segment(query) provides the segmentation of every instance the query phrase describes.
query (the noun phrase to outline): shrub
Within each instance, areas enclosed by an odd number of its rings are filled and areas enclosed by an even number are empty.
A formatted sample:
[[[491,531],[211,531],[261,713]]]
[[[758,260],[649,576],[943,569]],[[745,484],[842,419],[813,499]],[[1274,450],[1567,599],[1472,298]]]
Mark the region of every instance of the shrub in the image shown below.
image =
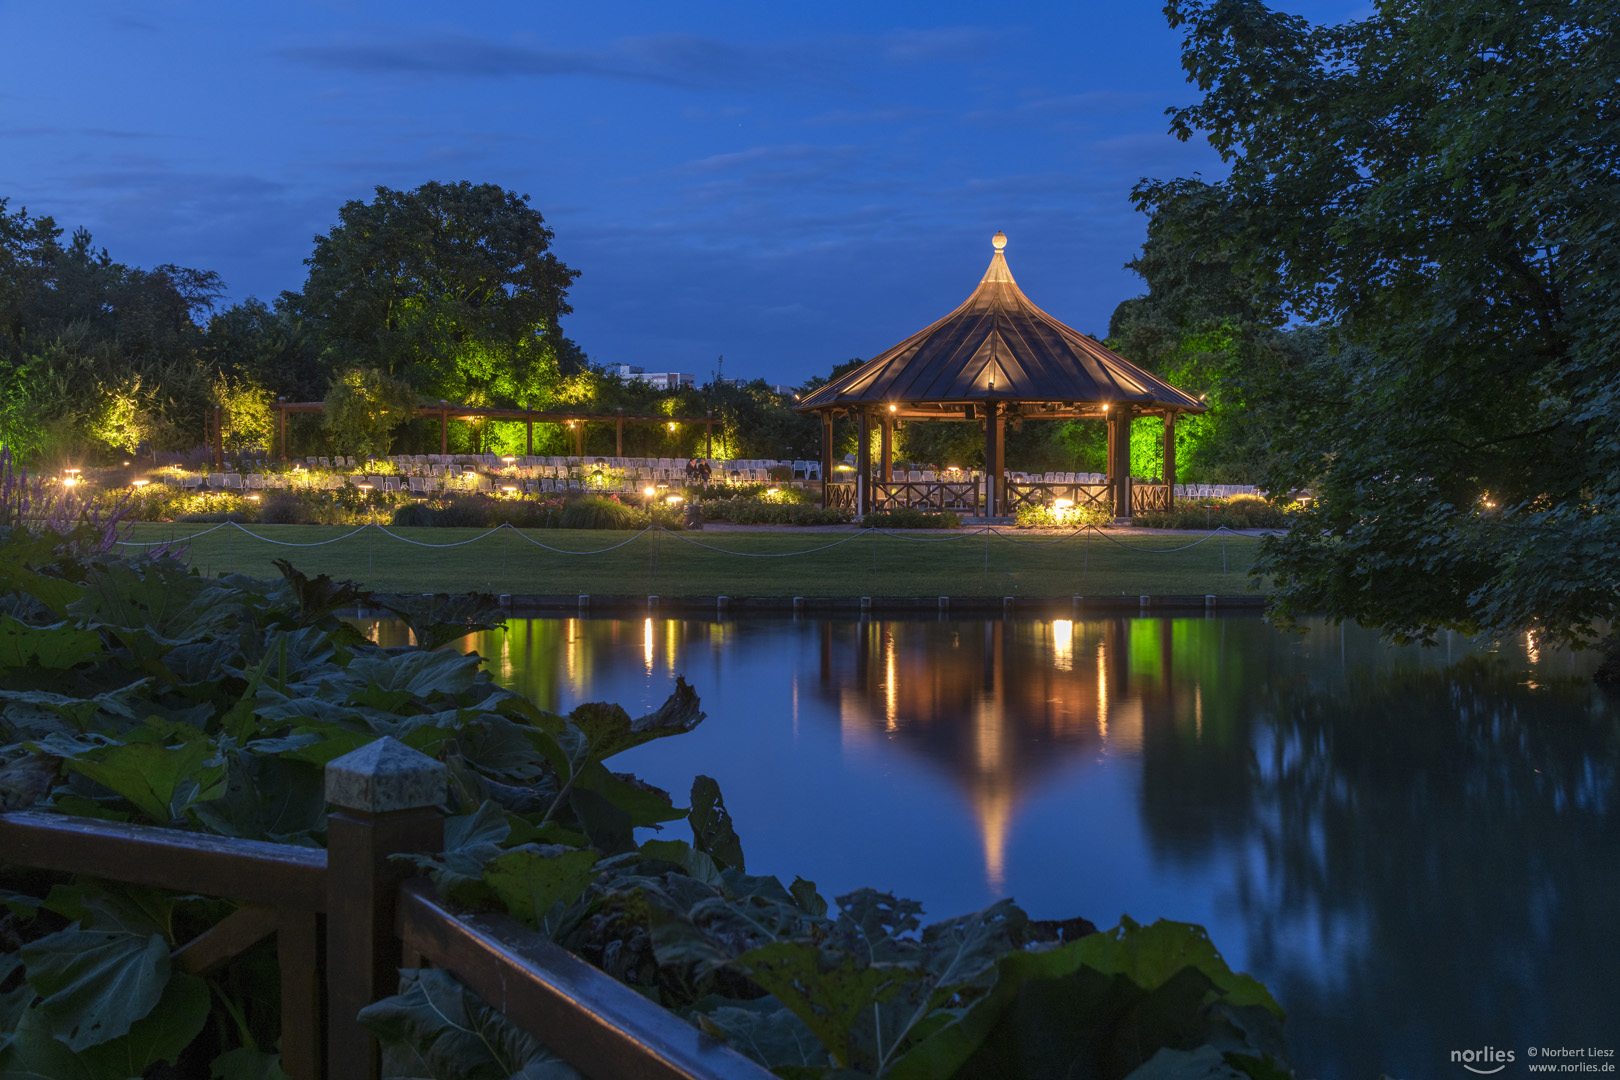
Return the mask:
[[[311,517],[310,508],[306,501],[294,493],[282,491],[265,493],[260,504],[258,518],[259,522],[265,524],[308,524]]]
[[[488,497],[475,494],[453,494],[439,501],[433,512],[432,524],[440,527],[491,528],[491,514]]]
[[[391,525],[402,527],[426,527],[436,525],[434,508],[425,503],[413,502],[395,509],[391,519]]]
[[[848,511],[835,508],[825,509],[799,502],[781,502],[755,498],[725,498],[704,500],[701,504],[706,521],[722,521],[737,524],[769,524],[802,526],[827,525],[847,523],[851,517]]]
[[[1112,520],[1111,512],[1103,506],[1093,503],[1059,508],[1045,505],[1020,505],[1014,515],[1016,526],[1020,528],[1059,527],[1075,528],[1090,525],[1102,525]]]
[[[1181,529],[1214,529],[1223,526],[1230,529],[1265,528],[1288,528],[1293,510],[1257,495],[1239,494],[1224,499],[1211,499],[1178,503],[1172,511],[1150,511],[1135,515],[1136,524],[1151,527]]]
[[[641,527],[642,523],[636,510],[613,498],[601,496],[588,495],[567,501],[559,518],[560,527],[568,529],[633,529]]]
[[[864,516],[861,521],[862,527],[880,529],[953,529],[961,526],[961,518],[953,512],[931,512],[909,507],[903,507],[890,510],[870,513]]]

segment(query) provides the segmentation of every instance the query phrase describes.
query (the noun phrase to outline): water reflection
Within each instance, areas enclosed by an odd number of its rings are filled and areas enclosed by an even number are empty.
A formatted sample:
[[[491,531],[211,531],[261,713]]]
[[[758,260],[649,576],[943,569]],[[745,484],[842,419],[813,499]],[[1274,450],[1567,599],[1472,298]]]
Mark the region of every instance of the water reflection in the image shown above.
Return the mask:
[[[1613,915],[1620,890],[1620,710],[1589,685],[1590,663],[1521,639],[1489,652],[1449,638],[1434,650],[1392,649],[1352,627],[1316,626],[1299,638],[1244,618],[989,620],[524,620],[470,641],[501,678],[552,709],[603,698],[646,710],[661,701],[677,671],[698,687],[711,718],[692,736],[637,750],[626,766],[679,793],[698,771],[719,778],[750,851],[750,868],[814,877],[829,895],[867,883],[919,897],[941,918],[1011,894],[1038,916],[1178,918],[1204,923],[1230,960],[1269,982],[1290,1012],[1290,1038],[1303,1076],[1444,1075],[1452,1048],[1611,1045],[1620,1003],[1620,924]]]

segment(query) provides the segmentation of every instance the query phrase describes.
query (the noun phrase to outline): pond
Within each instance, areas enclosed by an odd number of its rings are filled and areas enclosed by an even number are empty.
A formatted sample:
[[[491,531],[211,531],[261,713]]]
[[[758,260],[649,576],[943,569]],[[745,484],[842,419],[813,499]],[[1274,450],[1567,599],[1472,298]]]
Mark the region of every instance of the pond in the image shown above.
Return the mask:
[[[1447,638],[1431,649],[1389,647],[1357,627],[1313,624],[1303,636],[1234,617],[1035,619],[513,618],[506,631],[467,638],[499,679],[553,710],[592,700],[618,701],[634,714],[658,706],[680,673],[698,689],[709,717],[692,735],[653,743],[614,760],[681,798],[698,772],[718,778],[754,872],[811,878],[828,898],[865,884],[922,900],[931,922],[1012,896],[1036,918],[1086,916],[1101,926],[1165,918],[1203,923],[1232,966],[1262,978],[1287,1009],[1290,1052],[1300,1075],[1328,1079],[1451,1074],[1450,1051],[1485,1047],[1614,1046],[1620,995],[1620,827],[1617,823],[1620,703],[1590,684],[1593,658],[1540,649],[1525,639],[1486,649]],[[372,622],[380,641],[397,644],[400,628]]]

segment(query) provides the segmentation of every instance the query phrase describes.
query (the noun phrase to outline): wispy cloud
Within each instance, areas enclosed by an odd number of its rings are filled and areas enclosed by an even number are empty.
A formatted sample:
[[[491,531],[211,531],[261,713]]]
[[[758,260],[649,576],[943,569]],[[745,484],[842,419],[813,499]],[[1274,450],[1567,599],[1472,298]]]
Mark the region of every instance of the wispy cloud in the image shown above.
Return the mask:
[[[87,137],[107,139],[146,140],[172,138],[173,136],[149,132],[129,131],[100,128],[83,128],[52,126],[40,126],[36,127],[0,129],[0,138],[10,137],[23,138],[72,137]]]
[[[719,88],[765,85],[836,85],[857,76],[863,66],[874,62],[890,65],[957,63],[990,55],[999,49],[1007,34],[999,30],[970,27],[781,42],[740,42],[683,33],[621,38],[598,48],[559,48],[538,42],[456,34],[403,38],[381,31],[374,35],[284,45],[272,53],[293,62],[330,70],[424,78],[538,78],[581,77],[689,88]]]

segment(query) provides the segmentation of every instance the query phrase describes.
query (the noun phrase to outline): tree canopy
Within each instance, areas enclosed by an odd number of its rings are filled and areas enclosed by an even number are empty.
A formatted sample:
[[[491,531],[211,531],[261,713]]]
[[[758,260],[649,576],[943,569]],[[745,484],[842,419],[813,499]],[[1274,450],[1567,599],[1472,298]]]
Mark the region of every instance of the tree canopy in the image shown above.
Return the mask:
[[[492,184],[452,183],[430,182],[408,192],[377,186],[374,201],[349,201],[339,211],[339,224],[316,238],[304,291],[284,297],[285,306],[310,320],[328,352],[341,355],[344,363],[362,363],[407,381],[427,396],[477,404],[502,398],[519,403],[538,403],[544,397],[548,376],[556,372],[560,317],[569,312],[566,291],[577,275],[549,252],[553,234],[528,198]]]
[[[1337,26],[1315,26],[1251,0],[1170,0],[1168,19],[1185,33],[1183,64],[1204,97],[1171,115],[1173,131],[1206,137],[1231,166],[1228,178],[1199,192],[1219,227],[1180,238],[1204,254],[1226,257],[1291,321],[1314,324],[1322,349],[1306,363],[1278,363],[1260,388],[1272,427],[1267,484],[1273,490],[1311,489],[1315,501],[1290,534],[1268,540],[1260,567],[1274,577],[1279,614],[1316,610],[1378,627],[1397,638],[1427,638],[1442,626],[1492,634],[1532,631],[1553,640],[1590,643],[1620,604],[1620,309],[1613,301],[1620,276],[1620,107],[1620,11],[1597,0],[1523,0],[1464,6],[1434,0],[1388,0],[1367,18]],[[1174,217],[1195,181],[1140,184],[1139,205]]]

